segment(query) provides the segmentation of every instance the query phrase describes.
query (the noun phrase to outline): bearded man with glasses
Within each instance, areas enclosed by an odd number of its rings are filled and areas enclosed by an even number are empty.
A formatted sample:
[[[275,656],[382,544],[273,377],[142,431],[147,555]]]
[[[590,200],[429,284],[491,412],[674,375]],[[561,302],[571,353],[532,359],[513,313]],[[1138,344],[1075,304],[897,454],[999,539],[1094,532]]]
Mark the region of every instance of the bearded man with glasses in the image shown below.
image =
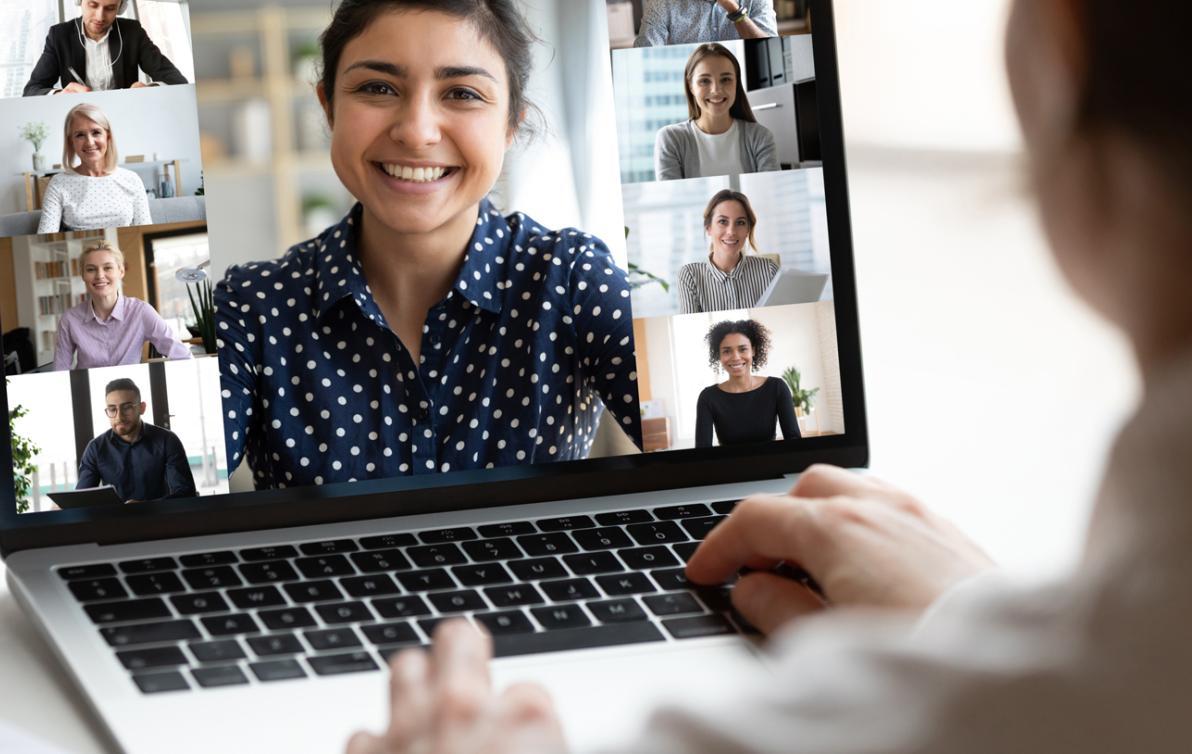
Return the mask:
[[[142,418],[147,407],[135,382],[126,377],[109,382],[105,389],[105,411],[112,428],[90,441],[81,459],[77,489],[85,489],[107,484],[113,486],[117,494],[127,502],[142,502],[168,498],[196,497],[195,483],[183,445],[177,435],[167,429],[146,423]]]

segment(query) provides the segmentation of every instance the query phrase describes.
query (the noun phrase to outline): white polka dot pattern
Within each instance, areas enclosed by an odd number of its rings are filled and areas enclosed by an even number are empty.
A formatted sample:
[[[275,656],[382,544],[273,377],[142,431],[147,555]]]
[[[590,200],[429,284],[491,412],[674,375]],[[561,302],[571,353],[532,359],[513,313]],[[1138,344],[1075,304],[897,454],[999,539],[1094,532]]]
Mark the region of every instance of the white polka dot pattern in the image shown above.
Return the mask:
[[[361,206],[315,239],[293,247],[279,260],[231,267],[215,293],[229,465],[234,468],[247,455],[258,488],[293,486],[586,458],[605,405],[639,447],[641,435],[628,283],[602,241],[575,229],[547,231],[519,212],[505,218],[485,199],[454,287],[427,315],[418,365],[388,326],[364,278],[355,246]]]

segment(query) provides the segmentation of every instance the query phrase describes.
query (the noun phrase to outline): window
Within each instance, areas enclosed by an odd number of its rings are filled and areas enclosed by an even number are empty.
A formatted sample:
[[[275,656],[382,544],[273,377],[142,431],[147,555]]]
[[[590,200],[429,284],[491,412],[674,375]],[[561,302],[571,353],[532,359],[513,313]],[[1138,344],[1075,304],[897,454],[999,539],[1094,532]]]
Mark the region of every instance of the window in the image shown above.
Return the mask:
[[[186,284],[177,279],[176,274],[180,269],[204,267],[209,263],[208,237],[206,232],[178,235],[146,236],[146,261],[153,272],[149,287],[149,302],[170,325],[176,336],[183,340],[190,338],[186,325],[194,323],[195,318]]]
[[[188,82],[194,82],[195,78],[187,10],[187,4],[178,0],[134,0],[137,17],[149,36],[164,54],[179,70]]]
[[[6,46],[0,45],[0,62],[0,94],[4,97],[20,97],[42,52],[49,28],[59,21],[59,0],[5,0],[4,18],[8,31],[4,36],[11,42]]]

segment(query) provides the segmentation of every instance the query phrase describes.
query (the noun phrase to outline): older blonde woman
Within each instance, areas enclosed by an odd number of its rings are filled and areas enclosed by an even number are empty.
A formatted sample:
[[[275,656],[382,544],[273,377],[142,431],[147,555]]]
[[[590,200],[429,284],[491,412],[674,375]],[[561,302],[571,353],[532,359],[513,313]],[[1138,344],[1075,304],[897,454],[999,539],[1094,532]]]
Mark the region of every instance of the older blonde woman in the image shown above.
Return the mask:
[[[125,261],[121,249],[103,240],[89,243],[84,249],[79,259],[80,273],[86,287],[87,295],[81,303],[66,312],[59,321],[54,360],[54,370],[93,368],[139,363],[144,343],[148,342],[169,359],[191,359],[190,351],[180,342],[167,324],[149,303],[124,295],[120,287],[125,274]]]
[[[81,104],[69,110],[64,125],[63,172],[53,177],[46,188],[38,233],[119,227],[152,223],[144,186],[140,178],[131,171],[117,166],[118,154],[111,125],[106,115],[95,105]]]

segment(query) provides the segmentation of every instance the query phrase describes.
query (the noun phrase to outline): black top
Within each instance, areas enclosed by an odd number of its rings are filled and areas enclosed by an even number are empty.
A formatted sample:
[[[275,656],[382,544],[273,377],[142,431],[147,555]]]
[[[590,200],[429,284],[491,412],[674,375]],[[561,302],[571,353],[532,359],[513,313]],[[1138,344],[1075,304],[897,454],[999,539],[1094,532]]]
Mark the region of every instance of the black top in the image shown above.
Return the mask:
[[[696,433],[696,447],[711,447],[714,427],[720,446],[774,440],[776,419],[781,428],[783,439],[799,438],[800,434],[794,410],[791,392],[784,381],[775,377],[768,377],[760,387],[744,393],[730,393],[720,389],[718,385],[709,386],[702,391],[697,402]]]
[[[112,485],[121,499],[144,501],[172,498],[196,497],[197,493],[187,456],[179,438],[169,430],[143,422],[141,438],[131,444],[119,438],[112,429],[91,440],[84,452],[80,465],[77,490],[107,484]]]
[[[113,86],[117,89],[128,88],[138,80],[138,69],[143,70],[153,81],[168,84],[187,84],[187,80],[168,58],[164,56],[137,20],[118,18],[108,34],[109,53],[113,62]],[[48,32],[43,52],[23,92],[23,96],[42,96],[57,88],[63,88],[75,80],[68,71],[71,66],[85,78],[86,74],[86,51],[80,39],[80,21],[69,21],[52,26]]]

